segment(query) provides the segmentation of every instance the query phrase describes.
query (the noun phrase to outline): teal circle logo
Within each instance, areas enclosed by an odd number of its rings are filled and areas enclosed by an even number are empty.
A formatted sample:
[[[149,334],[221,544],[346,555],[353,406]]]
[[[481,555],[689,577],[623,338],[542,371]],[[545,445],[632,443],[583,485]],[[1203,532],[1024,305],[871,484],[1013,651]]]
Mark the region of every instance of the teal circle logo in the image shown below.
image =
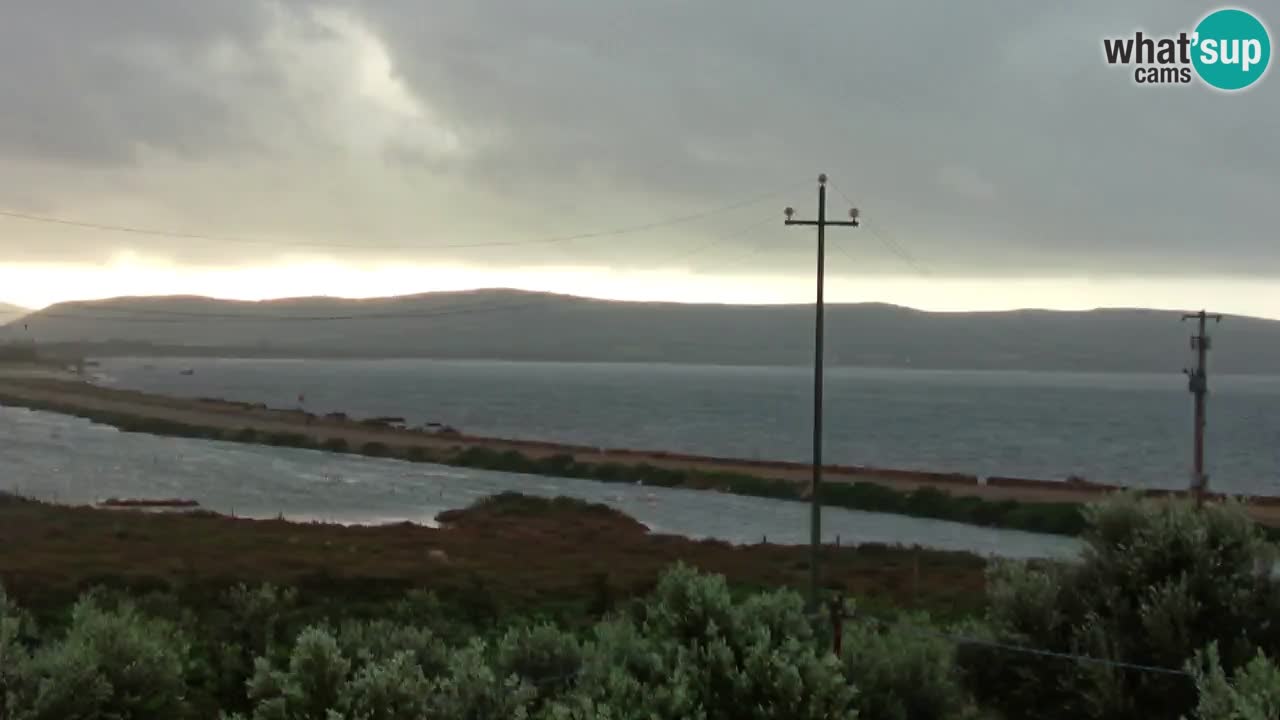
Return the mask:
[[[1266,71],[1270,58],[1270,38],[1265,26],[1251,13],[1237,9],[1220,9],[1204,17],[1196,27],[1193,39],[1193,64],[1200,78],[1209,85],[1220,90],[1232,91],[1246,88],[1260,79]]]

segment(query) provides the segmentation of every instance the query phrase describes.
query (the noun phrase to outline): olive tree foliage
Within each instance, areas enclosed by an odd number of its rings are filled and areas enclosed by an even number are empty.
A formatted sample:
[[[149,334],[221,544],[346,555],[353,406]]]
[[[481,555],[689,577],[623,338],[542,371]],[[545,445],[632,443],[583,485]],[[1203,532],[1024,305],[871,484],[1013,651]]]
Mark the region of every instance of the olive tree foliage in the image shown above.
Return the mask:
[[[1159,502],[1123,496],[1090,507],[1080,562],[1037,566],[1023,562],[996,565],[988,578],[989,603],[985,631],[992,641],[1177,670],[1211,644],[1220,649],[1221,662],[1229,671],[1248,663],[1260,648],[1276,648],[1280,633],[1280,603],[1274,578],[1275,550],[1237,505],[1196,507],[1184,502]],[[962,648],[959,656],[978,701],[1017,718],[1177,718],[1196,707],[1197,687],[1187,674],[1141,670],[978,647]]]
[[[941,720],[969,717],[972,704],[964,688],[955,661],[955,644],[931,630],[933,623],[926,614],[905,615],[892,623],[856,622],[845,629],[841,657],[846,677],[858,687],[857,707],[863,717],[891,720]]]
[[[16,715],[20,684],[23,679],[23,672],[29,661],[29,653],[26,646],[33,629],[28,616],[10,601],[2,585],[0,585],[0,720],[8,720]]]
[[[212,637],[203,637],[205,641],[198,654],[205,664],[214,702],[225,709],[240,709],[244,707],[245,683],[253,673],[256,658],[265,657],[278,661],[287,655],[289,638],[288,619],[297,606],[298,596],[296,590],[265,584],[254,586],[241,584],[231,588],[219,598],[220,615],[216,623],[223,631]]]
[[[489,718],[540,720],[727,720],[777,718],[855,718],[860,699],[845,671],[877,678],[855,660],[841,659],[822,649],[805,615],[800,597],[791,591],[764,593],[736,602],[723,579],[678,566],[664,575],[650,596],[578,635],[549,624],[519,625],[491,638],[445,639],[430,628],[401,618],[338,622],[314,621],[298,630],[282,629],[294,601],[289,593],[268,587],[234,589],[215,609],[219,629],[231,619],[243,626],[223,634],[228,650],[214,659],[193,657],[192,648],[209,654],[212,631],[194,646],[188,639],[188,626],[146,615],[127,600],[109,602],[88,594],[73,609],[65,631],[37,637],[27,619],[0,592],[0,720],[179,720],[219,716],[227,720],[466,720]],[[229,682],[238,677],[238,695],[230,697]],[[248,652],[249,670],[238,669]]]
[[[189,660],[187,643],[177,628],[165,622],[145,617],[127,603],[111,609],[104,608],[91,594],[75,605],[65,635],[48,641],[29,653],[12,641],[12,615],[0,607],[0,654],[9,660],[0,671],[5,696],[4,711],[6,720],[143,720],[186,717],[186,671]]]
[[[407,630],[389,621],[346,625],[336,632],[324,627],[307,628],[298,638],[286,663],[260,658],[249,686],[252,720],[397,720],[487,718],[530,718],[534,720],[649,719],[853,718],[855,693],[835,656],[819,652],[798,596],[789,592],[768,593],[735,604],[722,577],[702,575],[679,565],[661,579],[655,592],[631,613],[600,622],[584,640],[546,623],[514,628],[490,643],[478,638],[449,650],[427,630]]]
[[[609,718],[671,718],[742,719],[784,717],[795,718],[855,718],[854,689],[843,676],[838,658],[819,652],[799,596],[789,590],[760,594],[735,604],[723,577],[700,574],[679,564],[662,576],[654,593],[630,615],[601,623],[584,649],[583,666],[575,689],[549,707],[547,717],[564,718],[588,717],[605,709]]]
[[[269,583],[253,587],[242,584],[234,587],[226,593],[224,601],[241,635],[236,640],[241,647],[259,655],[269,655],[283,640],[285,617],[297,606],[298,596],[296,589],[280,588]]]
[[[1216,646],[1211,646],[1189,666],[1195,677],[1199,700],[1194,716],[1195,720],[1271,720],[1280,717],[1280,668],[1260,652],[1246,664],[1240,667],[1229,677],[1222,666]]]
[[[500,678],[488,664],[484,643],[478,640],[465,647],[448,652],[426,631],[384,622],[347,625],[337,633],[320,626],[306,628],[296,640],[286,663],[280,666],[260,657],[248,688],[253,707],[252,720],[418,720],[423,718],[524,717],[534,692],[516,677]]]

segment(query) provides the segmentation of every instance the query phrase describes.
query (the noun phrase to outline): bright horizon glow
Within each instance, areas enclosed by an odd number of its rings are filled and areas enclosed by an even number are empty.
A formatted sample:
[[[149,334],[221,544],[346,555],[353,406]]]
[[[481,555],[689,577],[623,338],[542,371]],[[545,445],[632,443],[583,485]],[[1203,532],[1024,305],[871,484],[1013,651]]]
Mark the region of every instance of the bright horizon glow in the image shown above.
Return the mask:
[[[354,299],[488,288],[505,288],[559,293],[610,300],[737,304],[805,304],[813,302],[813,279],[762,273],[712,275],[677,269],[636,271],[593,267],[539,267],[498,269],[459,265],[360,265],[307,261],[248,267],[184,267],[123,256],[110,265],[0,264],[0,301],[36,310],[61,302],[129,296],[198,295],[222,299],[254,301],[292,297],[325,296]],[[852,276],[828,273],[826,301],[833,303],[881,302],[938,312],[993,311],[1033,308],[1055,310],[1086,310],[1104,307],[1198,310],[1185,304],[1189,286],[1208,308],[1218,312],[1280,319],[1280,296],[1273,283],[1251,278],[924,278],[916,276]]]

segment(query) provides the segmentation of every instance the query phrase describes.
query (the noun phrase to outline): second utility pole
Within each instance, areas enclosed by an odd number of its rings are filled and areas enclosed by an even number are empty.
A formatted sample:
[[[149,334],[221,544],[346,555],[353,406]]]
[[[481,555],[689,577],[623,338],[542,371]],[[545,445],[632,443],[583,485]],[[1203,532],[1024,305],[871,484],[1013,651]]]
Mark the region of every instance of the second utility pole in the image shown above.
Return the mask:
[[[1204,471],[1204,432],[1206,424],[1207,364],[1207,352],[1211,346],[1210,339],[1206,332],[1206,320],[1211,319],[1219,323],[1223,317],[1218,314],[1208,314],[1203,310],[1198,313],[1184,315],[1183,320],[1198,319],[1198,334],[1191,337],[1191,348],[1197,351],[1197,366],[1195,370],[1186,370],[1189,380],[1189,389],[1195,396],[1194,444],[1192,490],[1197,506],[1203,503],[1208,478]]]
[[[821,516],[820,493],[822,466],[822,421],[824,334],[824,271],[825,249],[824,230],[827,225],[858,227],[858,210],[850,209],[848,221],[828,221],[825,216],[827,175],[821,174],[818,178],[819,185],[818,200],[818,220],[793,220],[794,210],[790,206],[785,209],[785,225],[804,225],[817,227],[817,279],[815,339],[813,449],[811,499],[811,538],[810,583],[808,603],[810,613],[817,612],[819,605],[819,563],[821,543]]]

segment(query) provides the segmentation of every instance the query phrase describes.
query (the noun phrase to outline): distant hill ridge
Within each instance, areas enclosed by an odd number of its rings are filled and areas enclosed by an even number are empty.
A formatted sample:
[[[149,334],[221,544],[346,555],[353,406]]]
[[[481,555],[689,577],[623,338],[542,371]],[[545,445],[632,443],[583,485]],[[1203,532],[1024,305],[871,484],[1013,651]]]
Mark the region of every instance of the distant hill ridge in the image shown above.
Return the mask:
[[[0,325],[8,323],[30,312],[28,309],[17,306],[4,303],[0,303]]]
[[[562,361],[663,362],[744,365],[804,365],[812,362],[813,310],[808,305],[736,305],[606,301],[558,294],[495,289],[354,300],[321,296],[254,302],[220,300],[196,296],[136,297],[58,304],[27,316],[28,336],[42,344],[85,344],[95,354],[168,354],[297,357],[416,357]],[[1180,321],[1181,312],[1139,309],[938,313],[879,303],[828,305],[827,312],[828,362],[833,365],[957,369],[1177,372],[1190,363],[1189,324]],[[1216,340],[1211,362],[1214,372],[1280,374],[1280,321],[1231,315],[1212,329]],[[15,325],[9,325],[0,334],[15,337]]]

